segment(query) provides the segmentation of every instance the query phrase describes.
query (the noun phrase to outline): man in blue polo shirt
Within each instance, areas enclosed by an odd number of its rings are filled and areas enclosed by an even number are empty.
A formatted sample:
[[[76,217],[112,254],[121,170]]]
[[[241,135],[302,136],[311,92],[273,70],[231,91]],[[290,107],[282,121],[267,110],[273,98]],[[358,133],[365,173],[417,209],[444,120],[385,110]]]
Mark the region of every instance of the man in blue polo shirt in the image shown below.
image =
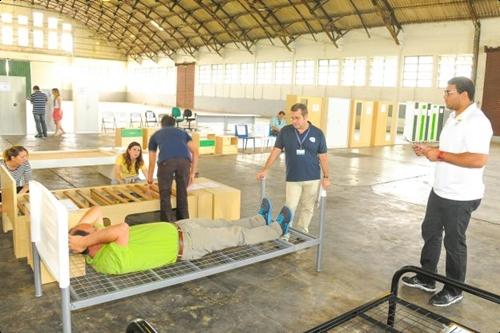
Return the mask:
[[[286,169],[286,204],[292,211],[296,217],[295,222],[295,228],[305,232],[309,232],[308,228],[313,214],[314,205],[320,184],[325,190],[330,184],[326,141],[323,132],[308,121],[308,113],[306,105],[298,103],[291,106],[291,118],[292,124],[284,127],[280,130],[273,149],[264,166],[257,174],[257,179],[261,179],[266,177],[268,170],[284,149],[285,153]],[[324,175],[321,177],[321,170]]]
[[[160,220],[168,222],[174,222],[177,220],[189,218],[187,194],[187,187],[193,183],[198,161],[198,149],[193,142],[191,137],[185,132],[175,127],[175,119],[166,114],[161,121],[162,129],[156,132],[151,136],[148,147],[149,155],[148,184],[152,184],[153,180],[154,166],[157,159],[157,151],[159,147],[158,162],[158,169],[157,176],[160,193]],[[176,182],[176,212],[173,211],[170,198],[172,185],[174,177]]]
[[[34,136],[38,138],[47,137],[47,128],[45,120],[45,114],[47,102],[48,100],[47,95],[40,91],[39,86],[35,85],[33,88],[33,92],[30,97],[30,101],[33,106],[33,110],[32,110],[36,126],[37,131],[37,135]]]

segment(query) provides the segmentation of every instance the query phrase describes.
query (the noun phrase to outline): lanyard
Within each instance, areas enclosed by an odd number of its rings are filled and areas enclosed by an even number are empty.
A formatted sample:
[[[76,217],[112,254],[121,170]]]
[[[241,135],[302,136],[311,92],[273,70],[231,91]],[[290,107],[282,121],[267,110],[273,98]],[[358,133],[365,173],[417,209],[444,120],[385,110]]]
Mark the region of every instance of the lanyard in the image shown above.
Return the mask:
[[[295,130],[296,137],[300,147],[301,150],[302,148],[303,142],[307,139],[309,132],[311,128],[309,127],[307,131],[305,133],[303,139],[302,137],[302,141],[300,138],[297,130]]]

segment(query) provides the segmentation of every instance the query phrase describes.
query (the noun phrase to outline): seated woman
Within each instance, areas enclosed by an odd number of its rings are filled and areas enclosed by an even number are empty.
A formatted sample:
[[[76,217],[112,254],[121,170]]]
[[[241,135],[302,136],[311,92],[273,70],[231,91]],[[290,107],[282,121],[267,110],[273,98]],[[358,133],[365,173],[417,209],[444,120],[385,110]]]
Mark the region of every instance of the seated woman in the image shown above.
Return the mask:
[[[146,178],[147,172],[147,167],[145,166],[142,154],[142,149],[139,143],[134,141],[129,144],[126,151],[118,156],[115,162],[114,171],[114,179],[112,180],[112,184],[116,184],[125,183],[125,184],[138,182],[140,180],[139,175],[139,171],[140,169]]]
[[[13,146],[7,149],[3,153],[3,161],[0,161],[0,165],[5,166],[8,171],[15,181],[17,189],[17,193],[22,194],[27,193],[29,189],[29,182],[32,178],[32,173],[31,166],[28,160],[28,153],[27,149],[22,146]],[[0,193],[0,213],[1,211],[1,200],[2,202],[1,191]]]
[[[81,219],[77,225],[69,231],[69,247],[72,253],[85,253],[87,263],[93,266],[96,271],[108,274],[120,274],[141,271],[155,268],[174,263],[178,260],[190,260],[197,259],[211,252],[231,247],[255,244],[276,239],[288,232],[289,224],[292,218],[292,213],[288,207],[284,206],[274,222],[271,219],[271,202],[265,197],[257,215],[235,221],[199,219],[184,219],[175,223],[161,222],[154,222],[131,226],[124,223],[98,228],[103,218],[102,210],[97,206],[92,207]]]

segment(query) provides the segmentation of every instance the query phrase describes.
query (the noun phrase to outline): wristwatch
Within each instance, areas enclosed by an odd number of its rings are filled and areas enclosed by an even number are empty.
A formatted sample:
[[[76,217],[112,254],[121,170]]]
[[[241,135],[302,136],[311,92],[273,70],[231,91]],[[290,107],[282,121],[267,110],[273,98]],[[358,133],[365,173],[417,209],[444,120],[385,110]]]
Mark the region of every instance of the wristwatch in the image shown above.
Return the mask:
[[[326,179],[330,178],[328,177],[330,176],[325,176],[324,174],[323,178]]]

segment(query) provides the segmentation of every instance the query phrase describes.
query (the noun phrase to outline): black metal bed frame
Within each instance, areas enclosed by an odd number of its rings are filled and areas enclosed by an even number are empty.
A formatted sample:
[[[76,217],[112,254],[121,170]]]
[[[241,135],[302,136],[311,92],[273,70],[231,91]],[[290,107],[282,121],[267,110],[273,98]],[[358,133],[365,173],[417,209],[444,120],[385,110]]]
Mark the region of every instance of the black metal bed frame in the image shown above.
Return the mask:
[[[484,290],[426,271],[414,266],[404,266],[393,274],[390,293],[380,298],[373,300],[307,331],[306,333],[316,333],[333,331],[338,332],[404,332],[408,331],[415,332],[479,332],[473,329],[414,304],[408,302],[398,297],[399,281],[404,274],[411,272],[420,274],[431,278],[437,281],[460,289],[468,293],[500,305],[500,296]]]

